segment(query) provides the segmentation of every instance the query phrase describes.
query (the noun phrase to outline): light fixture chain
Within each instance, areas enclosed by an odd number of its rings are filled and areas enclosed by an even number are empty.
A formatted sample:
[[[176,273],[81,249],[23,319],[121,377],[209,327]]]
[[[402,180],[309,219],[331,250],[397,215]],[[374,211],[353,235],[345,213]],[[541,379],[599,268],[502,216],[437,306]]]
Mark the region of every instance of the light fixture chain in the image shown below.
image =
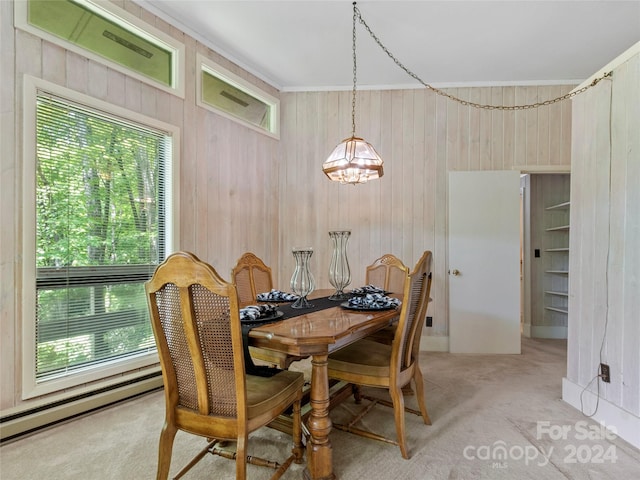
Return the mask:
[[[461,99],[452,95],[425,82],[400,62],[384,45],[374,33],[362,17],[354,1],[354,31],[353,35],[354,41],[354,84],[353,107],[355,116],[355,21],[356,17],[377,44],[394,62],[398,66],[406,73],[427,88],[437,94],[459,103],[464,106],[468,106],[481,109],[492,110],[504,110],[508,111],[521,110],[525,110],[554,104],[571,98],[584,92],[604,79],[613,76],[611,71],[605,73],[600,77],[596,78],[588,85],[556,98],[530,104],[514,105],[510,106],[502,105],[480,104]],[[354,124],[354,133],[355,131],[355,122]]]
[[[355,122],[356,100],[357,69],[356,42],[356,20],[360,13],[357,11],[356,2],[353,2],[353,8],[352,39],[353,68],[353,79],[352,102],[352,137],[355,137]]]

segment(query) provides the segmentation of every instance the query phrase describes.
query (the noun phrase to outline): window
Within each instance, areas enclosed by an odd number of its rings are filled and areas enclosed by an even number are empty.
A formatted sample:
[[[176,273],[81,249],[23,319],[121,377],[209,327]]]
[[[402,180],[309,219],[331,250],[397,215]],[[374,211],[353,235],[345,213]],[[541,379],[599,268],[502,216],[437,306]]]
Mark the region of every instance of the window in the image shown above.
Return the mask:
[[[197,98],[198,105],[234,120],[256,130],[279,139],[279,100],[227,70],[202,56],[198,54],[198,63],[200,67],[200,73],[198,77]]]
[[[35,164],[33,168],[31,199],[35,214],[35,238],[31,264],[35,271],[35,310],[31,318],[25,315],[25,324],[33,320],[34,328],[24,340],[31,344],[25,349],[36,361],[24,363],[32,370],[28,374],[35,387],[72,382],[90,373],[95,381],[98,371],[108,366],[108,375],[115,368],[123,371],[156,361],[155,344],[148,316],[144,284],[151,276],[156,267],[168,254],[172,245],[172,154],[175,133],[153,121],[125,111],[114,113],[108,105],[94,106],[95,101],[62,89],[35,85],[43,82],[33,80],[33,87],[25,87],[35,99]]]
[[[168,91],[184,96],[183,75],[179,67],[184,56],[184,46],[166,34],[148,25],[144,25],[138,18],[119,8],[106,2],[99,5],[89,0],[29,0],[16,3],[16,26],[88,57],[107,64],[111,67]]]

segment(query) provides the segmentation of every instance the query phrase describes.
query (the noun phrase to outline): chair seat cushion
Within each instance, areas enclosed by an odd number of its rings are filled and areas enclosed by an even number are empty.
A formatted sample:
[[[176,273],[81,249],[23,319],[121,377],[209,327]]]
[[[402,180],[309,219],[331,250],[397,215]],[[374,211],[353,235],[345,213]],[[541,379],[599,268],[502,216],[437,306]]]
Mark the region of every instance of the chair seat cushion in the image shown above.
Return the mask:
[[[368,336],[367,339],[373,341],[380,343],[391,345],[394,339],[396,331],[396,324],[392,324]]]
[[[337,372],[343,371],[352,374],[369,376],[388,377],[390,374],[390,361],[392,349],[391,345],[389,345],[366,339],[362,339],[329,355],[328,369]]]
[[[284,370],[271,377],[262,377],[251,375],[246,375],[247,405],[248,417],[253,418],[262,414],[281,404],[286,398],[295,395],[296,391],[300,390],[304,383],[304,378],[301,372],[288,371]]]

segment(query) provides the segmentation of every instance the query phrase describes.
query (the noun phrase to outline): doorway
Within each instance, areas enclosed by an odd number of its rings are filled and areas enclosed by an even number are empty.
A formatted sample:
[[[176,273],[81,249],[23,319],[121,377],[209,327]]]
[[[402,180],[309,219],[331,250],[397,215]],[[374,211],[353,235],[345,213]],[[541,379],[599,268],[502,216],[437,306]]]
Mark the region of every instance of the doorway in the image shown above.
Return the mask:
[[[522,333],[525,337],[566,339],[568,324],[568,282],[570,215],[570,173],[532,173],[521,176],[522,208],[521,230],[522,234]]]

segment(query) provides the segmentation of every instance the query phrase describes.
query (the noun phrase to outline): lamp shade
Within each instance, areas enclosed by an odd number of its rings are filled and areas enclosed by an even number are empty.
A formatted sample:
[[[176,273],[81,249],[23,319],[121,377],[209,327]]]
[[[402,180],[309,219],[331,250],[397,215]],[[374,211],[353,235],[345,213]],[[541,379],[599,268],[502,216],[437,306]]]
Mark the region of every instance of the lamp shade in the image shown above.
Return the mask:
[[[352,184],[365,183],[370,180],[379,178],[383,176],[383,161],[371,144],[358,137],[353,136],[344,140],[338,145],[335,148],[322,166],[324,172],[330,180],[339,182],[345,184]]]

